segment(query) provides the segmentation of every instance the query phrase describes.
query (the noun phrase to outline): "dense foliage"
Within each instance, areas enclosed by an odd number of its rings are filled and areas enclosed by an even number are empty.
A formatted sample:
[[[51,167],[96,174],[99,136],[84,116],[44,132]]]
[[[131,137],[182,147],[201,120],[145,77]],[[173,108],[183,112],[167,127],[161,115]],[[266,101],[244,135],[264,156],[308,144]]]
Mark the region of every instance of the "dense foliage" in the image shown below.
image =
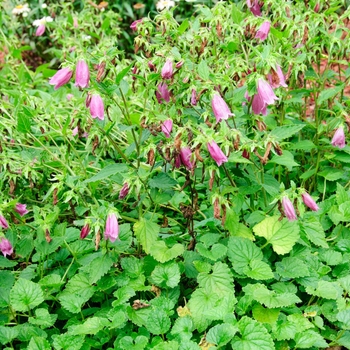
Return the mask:
[[[0,343],[7,349],[182,349],[318,349],[338,345],[350,348],[350,228],[350,148],[345,142],[350,127],[349,106],[349,11],[342,1],[311,1],[255,0],[212,4],[184,3],[158,12],[152,1],[140,12],[131,6],[86,2],[29,3],[29,10],[17,14],[13,2],[1,3],[0,110],[0,251]]]

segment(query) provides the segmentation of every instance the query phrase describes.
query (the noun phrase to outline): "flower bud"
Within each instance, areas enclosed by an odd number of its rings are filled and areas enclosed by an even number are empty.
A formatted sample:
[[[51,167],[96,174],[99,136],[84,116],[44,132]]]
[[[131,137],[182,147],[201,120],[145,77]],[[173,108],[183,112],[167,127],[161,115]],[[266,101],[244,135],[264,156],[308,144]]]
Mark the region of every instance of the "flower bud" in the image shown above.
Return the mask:
[[[92,117],[92,118],[96,118],[96,117],[101,120],[104,120],[104,104],[102,98],[101,99],[100,95],[92,95],[89,107],[90,107],[90,113]]]
[[[23,216],[28,213],[28,210],[26,208],[26,204],[16,203],[15,209],[17,213],[21,216]]]
[[[214,159],[218,166],[219,166],[223,165],[221,164],[228,161],[227,157],[225,155],[214,140],[211,140],[213,141],[207,143],[207,147],[210,154],[213,159]]]
[[[292,203],[288,197],[283,197],[282,202],[283,209],[286,216],[289,221],[292,221],[297,220],[297,216],[296,216],[294,208]]]
[[[129,186],[127,182],[125,183],[124,184],[119,193],[119,200],[124,199],[127,195],[129,192]]]
[[[113,243],[119,236],[119,226],[118,221],[116,215],[112,213],[113,214],[109,214],[106,221],[106,225],[104,234],[105,240],[109,240],[108,239]]]
[[[81,229],[80,238],[81,239],[82,239],[86,238],[90,231],[90,227],[89,224],[87,224]]]
[[[79,60],[76,67],[76,79],[75,86],[82,87],[80,88],[84,88],[88,87],[90,78],[89,68],[85,61],[83,60]]]
[[[140,23],[142,23],[143,19],[138,19],[140,20],[136,20],[133,22],[132,23],[130,26],[130,28],[133,30],[131,31],[136,31],[137,29],[137,25]]]
[[[316,203],[313,199],[309,194],[305,192],[305,193],[302,194],[302,199],[305,205],[310,208],[310,209],[314,211],[318,211],[319,209],[318,205]]]
[[[184,61],[180,61],[176,63],[175,67],[178,69],[182,67],[184,63]]]
[[[191,98],[191,104],[194,106],[198,105],[197,104],[197,94],[195,89],[192,89]]]
[[[7,221],[4,216],[1,216],[0,214],[0,227],[5,228],[3,229],[7,229],[9,226]]]
[[[44,33],[46,29],[46,26],[43,24],[42,24],[38,26],[36,31],[35,36],[42,36]]]
[[[50,79],[49,84],[56,86],[54,88],[55,90],[67,83],[68,83],[71,78],[73,73],[70,69],[66,67],[67,68],[63,68],[56,72],[56,74]]]
[[[5,238],[1,237],[3,238],[0,238],[0,249],[4,256],[6,257],[6,255],[11,255],[13,252],[13,248],[10,242],[10,241]]]
[[[158,103],[162,104],[163,102],[164,101],[168,103],[170,100],[170,93],[168,89],[168,87],[166,83],[161,83],[158,85],[158,89],[156,92],[156,97],[158,101]]]
[[[173,75],[173,64],[171,60],[167,59],[166,62],[163,67],[161,73],[162,78],[165,79],[171,79]]]
[[[217,94],[216,93],[212,99],[211,103],[214,114],[216,118],[217,123],[218,123],[223,119],[225,120],[229,118],[229,116],[235,115],[230,111],[230,110],[228,106],[221,96]]]
[[[259,38],[261,40],[259,41],[264,41],[267,37],[269,33],[270,29],[270,23],[269,21],[265,21],[261,26],[257,32],[255,36],[255,38]]]
[[[345,139],[345,135],[343,127],[339,127],[336,131],[332,139],[331,143],[332,145],[337,147],[341,149],[345,147],[346,144]]]
[[[162,131],[166,137],[167,138],[171,137],[170,136],[171,130],[172,132],[173,121],[171,119],[167,119],[169,120],[164,121],[161,127]]]
[[[186,168],[190,170],[193,168],[194,164],[194,162],[191,162],[191,160],[192,152],[190,148],[186,147],[182,148],[181,147],[180,154],[180,158],[181,162]],[[176,160],[175,162],[175,167],[176,165]]]

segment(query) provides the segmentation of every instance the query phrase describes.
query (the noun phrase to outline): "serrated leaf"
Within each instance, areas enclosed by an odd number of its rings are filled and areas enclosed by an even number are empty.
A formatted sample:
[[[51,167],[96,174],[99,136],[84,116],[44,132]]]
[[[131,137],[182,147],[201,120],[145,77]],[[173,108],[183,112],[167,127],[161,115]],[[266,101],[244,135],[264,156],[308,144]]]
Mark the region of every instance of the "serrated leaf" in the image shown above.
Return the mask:
[[[10,295],[10,299],[11,305],[14,310],[23,312],[27,312],[40,304],[44,301],[44,297],[43,292],[39,285],[31,281],[24,279],[19,278],[11,290]]]
[[[245,269],[246,269],[251,261],[256,260],[262,260],[263,255],[260,249],[252,242],[249,239],[237,237],[230,237],[229,240],[227,253],[228,257],[232,264],[233,269],[240,274],[244,274]]]
[[[293,154],[291,152],[284,150],[282,155],[274,155],[272,158],[268,163],[272,163],[281,165],[286,166],[289,171],[292,171],[292,168],[295,167],[300,166],[299,164],[295,162]]]
[[[227,251],[227,247],[222,244],[218,243],[217,244],[213,244],[210,250],[206,248],[204,244],[198,243],[196,245],[196,250],[204,257],[213,261],[217,261],[225,256]]]
[[[128,306],[127,309],[128,318],[135,324],[140,327],[145,326],[145,325],[147,321],[148,317],[153,311],[151,308],[144,308],[136,310],[134,309],[130,306]]]
[[[307,237],[310,241],[316,245],[324,248],[328,248],[328,245],[325,238],[325,233],[321,223],[320,222],[316,217],[309,215],[306,214],[303,219],[301,226],[302,229],[305,233]]]
[[[341,297],[343,291],[341,287],[337,284],[338,283],[321,280],[318,283],[316,288],[314,288],[310,286],[306,287],[305,291],[309,294],[313,295],[327,299],[333,299],[335,300]]]
[[[241,337],[235,336],[231,344],[233,349],[256,350],[270,350],[275,348],[273,341],[271,337],[264,326],[256,321],[245,316],[237,323]]]
[[[213,327],[209,330],[206,336],[206,341],[210,343],[214,344],[220,347],[226,345],[231,340],[238,330],[238,328],[230,324],[227,324],[223,323],[225,324],[220,324]]]
[[[70,326],[68,329],[69,329],[69,333],[73,335],[78,335],[95,334],[99,332],[101,330],[109,326],[110,322],[106,318],[96,317],[91,317],[86,320],[83,324],[79,325]]]
[[[0,326],[0,343],[4,345],[11,342],[14,339],[18,336],[18,330],[14,327],[10,327]]]
[[[118,299],[112,303],[112,305],[113,307],[124,304],[125,303],[132,297],[136,294],[134,290],[134,289],[129,286],[123,286],[113,293],[113,295]]]
[[[165,242],[160,240],[155,242],[151,245],[149,254],[153,256],[158,262],[162,262],[163,263],[173,259],[177,257],[183,253],[184,251],[184,247],[183,245],[178,243],[174,244],[171,248],[168,248]]]
[[[305,124],[300,124],[296,125],[291,125],[276,127],[270,132],[270,136],[275,138],[278,141],[280,141],[293,136],[296,134],[305,127]]]
[[[80,350],[84,343],[84,336],[76,336],[65,333],[66,334],[54,335],[52,337],[53,341],[53,345],[55,349],[56,350]]]
[[[180,280],[180,272],[178,264],[174,262],[169,262],[164,264],[156,266],[151,275],[150,279],[153,284],[162,288],[174,288],[179,284]]]
[[[295,335],[298,330],[297,325],[287,320],[279,320],[281,321],[277,321],[276,325],[274,325],[272,329],[274,337],[279,341],[283,340],[287,340],[294,339]]]
[[[178,182],[165,173],[159,173],[153,178],[149,181],[149,186],[152,188],[156,188],[160,189],[167,190],[172,188],[178,184]]]
[[[287,257],[283,259],[282,260],[282,261],[276,263],[276,271],[281,277],[291,279],[309,276],[310,274],[309,270],[306,264],[301,260],[297,258],[293,257]]]
[[[209,74],[210,74],[208,66],[205,60],[201,60],[198,66],[198,73],[201,78],[205,81],[209,80]]]
[[[343,324],[342,328],[345,329],[349,330],[350,328],[350,309],[346,309],[341,311],[336,315],[336,317],[338,321],[343,323]]]
[[[254,226],[253,230],[256,235],[264,237],[267,241],[267,243],[272,245],[273,249],[276,253],[281,255],[286,254],[291,251],[291,250],[299,238],[299,224],[295,221],[289,221],[286,219],[279,221],[279,216],[274,216],[272,217],[268,217],[258,224]]]
[[[158,335],[159,334],[165,334],[170,328],[171,323],[169,317],[164,310],[158,309],[156,309],[152,311],[148,317],[145,325],[147,329],[150,333]]]
[[[141,244],[144,250],[149,255],[153,245],[156,243],[160,229],[159,225],[155,223],[144,218],[142,218],[137,222],[135,223],[134,227],[134,231],[137,239]]]
[[[41,308],[35,310],[35,317],[29,317],[28,321],[32,324],[40,326],[44,329],[53,326],[57,318],[57,314],[49,314],[48,310]]]
[[[113,261],[109,255],[105,254],[102,256],[100,256],[95,259],[86,266],[85,266],[80,270],[85,272],[89,275],[88,279],[90,284],[94,284],[95,283],[103,276],[109,271],[113,263]]]
[[[77,292],[73,293],[69,293],[61,294],[59,298],[59,302],[60,301],[63,308],[74,314],[77,313],[81,312],[81,310],[82,306],[91,298],[87,298],[86,295],[82,295]]]
[[[339,264],[342,263],[343,259],[343,257],[341,253],[330,249],[324,249],[320,251],[319,256],[320,260],[324,262],[328,265],[330,266],[334,266]]]
[[[339,170],[332,168],[327,168],[317,174],[323,177],[328,181],[336,181],[340,179],[344,176],[344,172],[343,170]]]
[[[318,97],[317,102],[320,104],[325,101],[334,97],[344,89],[344,84],[341,84],[333,88],[329,88],[322,90]]]
[[[12,261],[8,259],[1,255],[0,258],[0,268],[10,268],[15,266],[19,263],[16,261]]]
[[[273,273],[269,265],[266,263],[260,260],[252,260],[248,263],[250,264],[245,268],[244,272],[247,276],[256,280],[263,280],[270,279],[274,277]]]
[[[45,338],[41,337],[33,337],[30,341],[28,345],[27,350],[51,350],[51,348],[50,344]]]
[[[324,348],[329,347],[327,343],[320,334],[312,330],[307,330],[296,334],[294,339],[296,343],[296,348],[306,349],[312,347],[320,348]]]
[[[85,183],[89,183],[99,181],[109,177],[110,176],[119,173],[127,172],[128,168],[126,164],[122,163],[117,163],[115,164],[111,164],[107,166],[101,170],[95,175],[88,179],[83,182]]]
[[[273,324],[277,321],[280,311],[279,309],[271,309],[265,308],[261,305],[260,304],[256,304],[252,309],[252,311],[254,319],[262,323],[266,323]]]

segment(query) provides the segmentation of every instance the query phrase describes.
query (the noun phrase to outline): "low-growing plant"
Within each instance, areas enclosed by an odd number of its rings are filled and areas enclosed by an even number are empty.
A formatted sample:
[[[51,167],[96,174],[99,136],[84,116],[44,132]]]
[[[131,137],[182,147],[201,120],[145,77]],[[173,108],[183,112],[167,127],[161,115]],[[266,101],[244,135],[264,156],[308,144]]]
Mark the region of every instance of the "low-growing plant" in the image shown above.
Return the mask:
[[[53,45],[47,50],[62,63],[55,71],[48,61],[32,70],[21,59],[21,43],[2,32],[7,49],[0,71],[1,100],[0,183],[0,249],[4,256],[0,256],[0,341],[6,349],[267,349],[317,349],[335,346],[350,347],[350,312],[347,295],[350,290],[349,172],[350,150],[346,140],[349,129],[349,11],[341,1],[252,1],[220,2],[213,7],[197,6],[191,17],[179,22],[175,19],[176,7],[130,23],[129,35],[135,35],[133,58],[126,58],[118,43],[118,14],[86,6],[78,16],[78,22],[93,39],[86,44],[74,27],[74,16],[68,17],[67,27],[58,20],[52,22],[55,34],[50,37],[37,36],[35,41],[47,40]],[[62,14],[74,7],[65,3]],[[6,33],[13,34],[14,29],[9,26]]]

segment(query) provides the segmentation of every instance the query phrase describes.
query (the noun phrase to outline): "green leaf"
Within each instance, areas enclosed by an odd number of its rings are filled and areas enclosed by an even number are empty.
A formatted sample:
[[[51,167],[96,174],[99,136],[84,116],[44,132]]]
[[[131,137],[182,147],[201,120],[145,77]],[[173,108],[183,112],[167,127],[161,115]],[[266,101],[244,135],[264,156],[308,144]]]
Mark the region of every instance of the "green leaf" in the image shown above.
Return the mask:
[[[333,300],[340,298],[343,292],[342,287],[341,289],[340,285],[335,282],[331,282],[323,280],[319,280],[316,289],[310,286],[307,286],[305,290],[307,293],[313,295],[327,299],[335,299]]]
[[[177,30],[179,35],[182,35],[186,30],[189,26],[189,22],[187,18],[181,23],[181,24]]]
[[[261,250],[252,242],[249,239],[237,237],[229,237],[228,248],[227,254],[229,259],[232,263],[232,266],[235,271],[240,274],[243,275],[250,262],[254,260],[262,260],[263,256]]]
[[[216,261],[222,258],[226,255],[227,249],[227,247],[222,244],[218,243],[219,244],[213,244],[210,250],[206,248],[204,244],[200,243],[197,243],[196,246],[197,251],[204,257],[211,260]]]
[[[174,324],[171,330],[171,334],[178,334],[183,335],[184,333],[188,335],[189,335],[188,341],[192,336],[192,332],[194,331],[194,325],[192,319],[191,320],[190,316],[183,316],[185,317],[180,317],[176,319]]]
[[[117,74],[116,79],[116,84],[119,85],[122,80],[133,66],[133,64],[130,65],[122,70],[122,71]],[[108,25],[109,27],[109,22]]]
[[[171,189],[178,184],[178,182],[165,173],[159,173],[158,175],[153,178],[149,181],[149,186],[152,188],[157,188],[165,190]]]
[[[44,329],[53,326],[57,318],[57,314],[49,314],[49,313],[46,309],[40,308],[35,310],[35,317],[29,317],[28,321],[32,324],[40,326]]]
[[[11,305],[14,310],[23,312],[27,312],[40,304],[44,301],[44,296],[42,290],[38,284],[28,280],[19,278],[11,290],[10,295],[10,299]]]
[[[115,307],[119,305],[121,305],[127,302],[128,302],[131,297],[135,296],[136,293],[135,293],[134,289],[128,286],[123,286],[113,293],[113,295],[118,299],[112,303],[112,306]]]
[[[136,258],[137,257],[132,256],[130,257],[126,257],[121,259],[121,265],[123,269],[128,276],[132,278],[136,278],[141,274],[143,273],[143,261]]]
[[[149,254],[151,254],[158,262],[162,262],[163,263],[173,259],[181,255],[184,251],[184,247],[183,245],[178,243],[174,244],[171,248],[168,248],[165,242],[160,240],[155,242],[151,245]]]
[[[205,81],[209,80],[209,76],[210,72],[207,64],[205,60],[201,60],[198,66],[198,73],[201,78]]]
[[[296,334],[294,339],[296,343],[295,348],[307,349],[313,347],[320,348],[324,348],[329,347],[327,343],[320,334],[312,330],[307,330]]]
[[[109,326],[110,322],[106,318],[98,317],[91,317],[86,320],[83,324],[79,325],[77,325],[69,326],[69,333],[73,335],[78,335],[95,334],[99,332],[101,330]]]
[[[283,340],[287,340],[294,339],[296,333],[298,329],[296,324],[290,321],[286,320],[279,320],[273,327],[272,329],[274,337],[279,341]]]
[[[320,104],[325,101],[334,97],[344,89],[344,83],[333,88],[329,88],[322,90],[320,94],[319,93],[318,101],[316,101]]]
[[[343,257],[341,253],[330,249],[321,249],[320,252],[319,256],[320,260],[325,262],[326,264],[330,266],[334,266],[339,264],[342,263],[343,259]]]
[[[12,261],[8,259],[1,255],[0,258],[0,268],[5,268],[9,267],[10,268],[15,266],[19,263],[15,261]]]
[[[341,311],[336,315],[336,317],[338,321],[343,323],[343,324],[342,328],[345,329],[349,330],[350,328],[350,309],[346,309]]]
[[[309,270],[306,264],[301,260],[297,258],[293,257],[287,257],[283,259],[282,260],[282,261],[276,263],[276,271],[281,277],[291,279],[309,276],[310,274]]]
[[[87,299],[87,297],[76,292],[77,293],[69,293],[61,294],[59,298],[59,302],[60,301],[63,308],[74,314],[77,313],[81,312],[81,308],[90,298]]]
[[[268,163],[273,163],[281,165],[286,166],[289,171],[292,171],[292,168],[296,166],[300,166],[299,164],[295,162],[293,154],[291,152],[284,150],[282,155],[274,155],[271,160],[268,161]]]
[[[89,183],[99,181],[109,177],[110,176],[119,173],[127,172],[128,168],[126,164],[122,163],[117,163],[115,164],[111,164],[107,166],[101,170],[95,175],[89,179],[85,180],[84,183]]]
[[[314,216],[311,214],[306,214],[303,219],[301,223],[301,228],[302,230],[306,235],[309,240],[310,241],[316,245],[324,248],[328,248],[328,245],[325,238],[325,233],[321,223],[320,223],[319,219]]]
[[[296,134],[305,127],[305,124],[299,124],[297,125],[291,125],[276,127],[270,132],[270,136],[274,138],[278,141],[281,141],[285,139],[293,136]]]
[[[30,341],[28,345],[27,350],[51,350],[51,348],[50,344],[45,338],[41,337],[33,337]]]
[[[141,218],[139,221],[134,224],[134,229],[135,235],[137,239],[141,244],[143,247],[144,251],[149,255],[152,248],[152,247],[155,243],[157,240],[160,229],[159,225],[155,223],[144,218]]]
[[[150,278],[151,282],[152,283],[162,288],[174,288],[179,284],[180,280],[180,272],[178,264],[174,262],[169,262],[161,265],[157,265],[153,271]]]
[[[18,330],[14,327],[10,327],[0,326],[0,343],[4,345],[11,342],[18,336]]]
[[[244,17],[243,13],[239,10],[235,4],[232,4],[232,11],[231,13],[233,22],[236,24],[240,24]]]
[[[164,310],[159,309],[155,309],[150,313],[147,319],[146,323],[146,327],[149,332],[156,335],[161,334],[165,334],[170,329],[170,325],[171,325],[170,319]]]
[[[17,130],[20,132],[25,133],[30,132],[31,128],[31,118],[28,114],[23,111],[19,111],[18,113],[17,122]]]
[[[265,308],[261,305],[260,304],[256,304],[252,309],[252,311],[254,319],[262,323],[268,323],[272,325],[273,324],[277,321],[280,311],[279,309],[271,309]]]
[[[238,323],[238,326],[241,337],[235,336],[231,343],[232,349],[257,350],[270,350],[275,348],[273,341],[271,337],[268,333],[265,327],[260,323],[244,315]]]
[[[56,350],[80,350],[83,345],[84,345],[84,336],[76,336],[65,333],[66,334],[54,335],[52,337],[53,341],[53,345],[55,349]]]
[[[213,327],[209,330],[206,336],[206,341],[209,343],[214,344],[220,347],[226,345],[231,340],[238,330],[238,328],[233,326],[234,325],[223,323],[225,324],[220,324]]]
[[[113,261],[109,255],[105,254],[102,256],[100,256],[95,259],[86,266],[85,266],[80,270],[88,273],[89,277],[89,283],[92,284],[96,283],[99,279],[109,271],[113,263]]]
[[[274,216],[272,217],[268,217],[258,224],[254,226],[253,230],[256,235],[266,238],[268,244],[272,244],[273,250],[278,254],[282,255],[290,252],[293,247],[299,238],[299,224],[295,221],[289,221],[286,219],[279,221],[279,216]]]
[[[328,181],[336,181],[340,179],[344,176],[344,172],[343,170],[339,170],[332,168],[328,167],[330,168],[327,168],[321,172],[320,172],[317,174],[323,177]]]
[[[248,263],[250,264],[245,268],[244,272],[247,276],[256,280],[263,280],[270,279],[274,277],[273,273],[269,265],[266,263],[260,260],[252,260]]]

